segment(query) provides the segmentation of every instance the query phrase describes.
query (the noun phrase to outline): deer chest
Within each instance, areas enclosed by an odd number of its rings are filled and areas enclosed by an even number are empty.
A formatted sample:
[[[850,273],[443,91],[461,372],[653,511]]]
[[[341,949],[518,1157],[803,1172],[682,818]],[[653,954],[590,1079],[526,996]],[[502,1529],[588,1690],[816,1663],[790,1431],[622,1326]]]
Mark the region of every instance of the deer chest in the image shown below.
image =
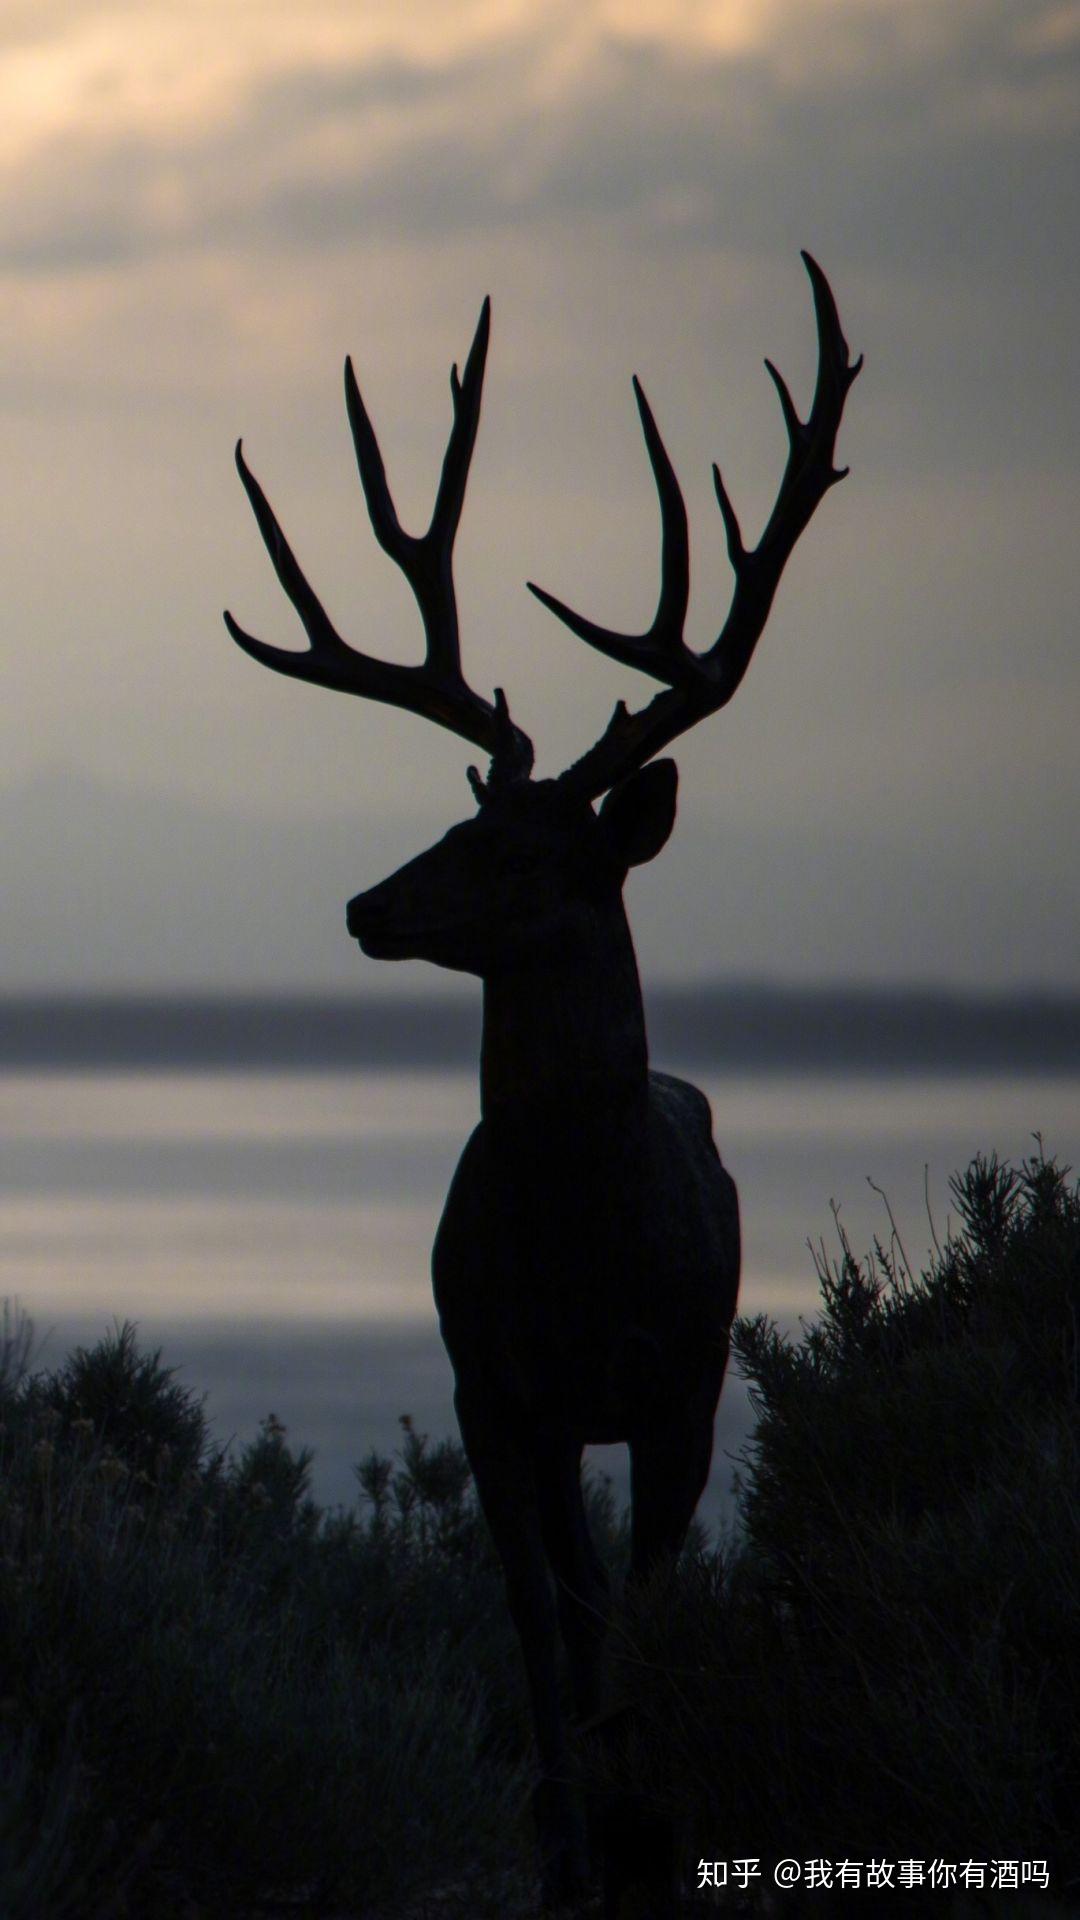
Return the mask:
[[[498,1374],[507,1392],[533,1403],[588,1405],[596,1425],[618,1422],[619,1381],[678,1372],[688,1348],[727,1337],[738,1271],[735,1191],[709,1142],[709,1155],[666,1151],[664,1139],[607,1142],[602,1152],[550,1142],[524,1165],[508,1166],[504,1153],[489,1151],[480,1128],[461,1159],[436,1240],[432,1274],[443,1334],[460,1383],[466,1373]]]

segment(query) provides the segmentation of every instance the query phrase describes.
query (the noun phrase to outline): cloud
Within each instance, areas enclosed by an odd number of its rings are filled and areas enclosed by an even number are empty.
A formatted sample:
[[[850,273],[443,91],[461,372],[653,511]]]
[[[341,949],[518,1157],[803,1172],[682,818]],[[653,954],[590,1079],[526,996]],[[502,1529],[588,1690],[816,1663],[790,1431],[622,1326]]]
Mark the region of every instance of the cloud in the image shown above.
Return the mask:
[[[476,9],[449,43],[428,37],[429,10],[415,7],[396,47],[377,34],[270,33],[259,57],[233,24],[206,59],[205,37],[175,46],[158,9],[149,7],[134,38],[141,60],[121,59],[102,15],[83,16],[68,38],[10,56],[37,75],[32,175],[7,165],[3,258],[8,266],[37,272],[194,247],[246,244],[306,253],[353,243],[357,235],[420,239],[486,228],[623,220],[642,242],[771,250],[791,226],[826,229],[850,259],[921,275],[1061,270],[1076,192],[1077,49],[1063,8],[1029,1],[884,8],[872,0],[727,11],[728,33],[704,31],[717,10],[677,7],[663,31],[648,8],[594,4],[591,8]]]
[[[1071,531],[1076,511],[1075,6],[1023,0],[570,0],[279,5],[43,3],[4,18],[17,108],[0,132],[0,404],[3,408],[4,579],[12,657],[4,704],[9,777],[54,758],[142,790],[256,796],[268,819],[291,806],[379,820],[404,856],[462,806],[462,756],[418,736],[410,719],[295,696],[233,655],[219,623],[222,603],[267,639],[297,640],[228,459],[238,428],[316,587],[356,643],[413,659],[420,635],[413,605],[364,524],[337,379],[345,347],[355,349],[406,525],[424,523],[446,437],[448,361],[466,350],[482,291],[495,295],[498,331],[458,570],[471,679],[484,688],[504,679],[549,771],[583,750],[620,695],[648,697],[558,631],[522,592],[526,571],[598,619],[640,624],[655,602],[658,537],[655,500],[628,386],[640,371],[689,496],[694,564],[693,642],[706,643],[731,590],[707,464],[720,456],[750,539],[765,519],[783,459],[783,427],[759,355],[773,354],[803,404],[813,376],[813,325],[795,248],[808,243],[831,272],[852,346],[868,354],[842,433],[853,480],[829,502],[794,560],[733,726],[679,750],[687,787],[724,819],[726,861],[765,836],[736,893],[700,883],[707,861],[673,847],[657,934],[709,901],[742,965],[759,965],[792,906],[822,930],[814,966],[840,964],[846,940],[820,908],[854,877],[852,966],[902,967],[906,885],[922,886],[925,954],[944,942],[972,846],[983,843],[980,889],[1002,880],[992,953],[976,950],[991,907],[972,905],[945,967],[1033,968],[1053,926],[1061,968],[1075,968],[1075,909],[1063,863],[1076,780],[1066,723],[1076,698]],[[175,901],[149,907],[158,848],[184,855],[163,816],[141,807],[146,853],[110,931],[120,841],[104,831],[96,865],[69,838],[63,874],[83,885],[101,979],[164,967],[157,914],[184,968],[241,969],[248,960],[182,938]],[[25,977],[63,951],[61,922],[26,913],[18,934]],[[49,846],[25,814],[25,880]],[[934,844],[940,820],[958,822],[956,847]],[[856,794],[864,842],[844,839]],[[767,866],[776,910],[754,905]],[[268,906],[263,965],[278,964]],[[722,950],[704,926],[697,952]]]
[[[12,53],[39,76],[23,116],[36,127],[31,159],[0,155],[0,271],[12,287],[37,281],[121,287],[136,275],[189,268],[193,300],[217,261],[226,332],[246,273],[254,298],[374,252],[524,245],[587,273],[599,245],[645,261],[706,263],[724,255],[757,276],[807,243],[862,296],[879,418],[874,443],[903,465],[1072,464],[1075,437],[1077,252],[1069,242],[1080,192],[1075,132],[1080,94],[1080,37],[1076,9],[1053,0],[952,1],[816,0],[657,7],[644,0],[593,0],[587,5],[476,4],[448,14],[431,2],[402,10],[305,8],[303,33],[288,10],[75,9],[66,33],[51,13],[53,38]]]

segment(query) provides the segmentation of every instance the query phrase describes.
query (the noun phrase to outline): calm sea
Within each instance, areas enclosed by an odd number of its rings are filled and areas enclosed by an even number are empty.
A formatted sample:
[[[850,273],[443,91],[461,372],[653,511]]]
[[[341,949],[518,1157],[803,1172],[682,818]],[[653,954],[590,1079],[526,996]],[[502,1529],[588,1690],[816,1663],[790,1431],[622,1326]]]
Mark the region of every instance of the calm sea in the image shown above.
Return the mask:
[[[270,1410],[286,1423],[292,1439],[316,1449],[315,1490],[325,1501],[352,1501],[352,1467],[371,1447],[394,1448],[403,1412],[434,1437],[454,1431],[450,1374],[437,1335],[428,1282],[429,1249],[456,1157],[477,1115],[476,1073],[368,1070],[336,1073],[4,1072],[0,1077],[0,1295],[16,1298],[35,1322],[39,1363],[56,1365],[74,1343],[96,1339],[116,1320],[131,1319],[206,1402],[218,1438],[244,1440]],[[884,1189],[911,1261],[917,1268],[950,1221],[949,1176],[981,1149],[1016,1159],[1030,1154],[1039,1131],[1047,1151],[1074,1163],[1080,1155],[1080,1078],[967,1073],[932,1077],[723,1075],[696,1073],[712,1102],[717,1143],[741,1190],[745,1247],[742,1311],[770,1313],[790,1325],[815,1310],[817,1291],[808,1239],[835,1247],[833,1202],[858,1252],[891,1231],[883,1200],[868,1181]],[[745,1389],[732,1380],[725,1389],[707,1510],[721,1512],[748,1416]],[[620,1481],[619,1457],[606,1452],[600,1464]]]

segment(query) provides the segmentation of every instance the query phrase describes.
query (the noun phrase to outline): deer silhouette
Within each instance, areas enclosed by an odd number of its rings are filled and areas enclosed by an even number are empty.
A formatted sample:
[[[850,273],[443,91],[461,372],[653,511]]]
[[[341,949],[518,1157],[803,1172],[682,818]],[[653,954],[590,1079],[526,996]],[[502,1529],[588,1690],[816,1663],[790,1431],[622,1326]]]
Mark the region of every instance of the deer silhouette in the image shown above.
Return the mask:
[[[560,1680],[561,1639],[578,1716],[602,1711],[607,1580],[589,1535],[580,1477],[587,1443],[627,1441],[631,1460],[631,1581],[677,1557],[706,1480],[740,1274],[737,1192],[714,1147],[707,1099],[689,1083],[649,1070],[639,979],[621,892],[629,869],[660,852],[675,821],[677,772],[658,750],[730,700],[744,676],[789,553],[825,493],[841,477],[832,460],[846,393],[862,362],[852,363],[824,273],[807,254],[820,349],[813,407],[803,423],[781,375],[765,361],[780,397],[790,448],[775,504],[757,547],[747,549],[719,469],[712,470],[735,583],[730,610],[716,644],[699,655],[682,638],[689,593],[688,525],[681,491],[640,383],[633,383],[662,516],[661,591],[650,629],[628,636],[594,625],[536,586],[530,590],[589,646],[660,681],[664,689],[637,713],[620,702],[600,739],[557,779],[532,779],[533,749],[498,689],[491,703],[467,686],[461,669],[452,555],[477,428],[491,316],[486,299],[462,378],[452,369],[453,422],[429,530],[417,538],[401,528],[350,360],[345,367],[346,405],[374,535],[410,581],[423,621],[427,657],[418,667],[385,663],[345,644],[316,598],[238,444],[236,462],[275,570],[308,635],[304,653],[268,646],[224,616],[232,638],[257,661],[289,676],[407,709],[455,732],[491,756],[487,777],[468,769],[477,811],[392,876],[349,902],[347,930],[374,959],[417,957],[482,978],[481,1121],[462,1153],[435,1241],[432,1274],[442,1334],[454,1369],[461,1434],[500,1559],[527,1672],[540,1770],[535,1809],[545,1899],[562,1899],[585,1883],[586,1848]]]

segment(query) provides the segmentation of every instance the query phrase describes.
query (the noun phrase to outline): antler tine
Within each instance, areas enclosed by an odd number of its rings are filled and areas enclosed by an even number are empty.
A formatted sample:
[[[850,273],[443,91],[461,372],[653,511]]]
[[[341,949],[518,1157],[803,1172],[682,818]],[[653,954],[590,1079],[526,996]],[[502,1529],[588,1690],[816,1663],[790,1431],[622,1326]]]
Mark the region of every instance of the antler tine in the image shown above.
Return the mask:
[[[452,575],[452,549],[461,513],[478,424],[490,328],[490,298],[485,299],[461,381],[455,363],[450,374],[454,417],[444,459],[431,522],[425,536],[410,536],[401,527],[388,486],[381,452],[349,358],[345,365],[346,403],[359,471],[371,522],[379,543],[404,571],[419,602],[425,630],[427,665],[451,675],[460,673],[460,648],[456,601]]]
[[[381,661],[347,644],[336,631],[305,576],[262,489],[236,445],[237,466],[279,581],[300,617],[310,644],[306,653],[271,646],[246,633],[227,611],[224,618],[232,639],[257,661],[287,675],[403,708],[442,725],[492,755],[507,757],[507,732],[498,708],[473,691],[462,675],[452,556],[477,429],[490,327],[490,299],[485,300],[461,381],[454,366],[451,377],[454,416],[429,529],[420,537],[402,529],[388,485],[382,455],[349,358],[345,366],[346,403],[361,480],[372,526],[379,543],[402,569],[417,599],[425,631],[425,660],[419,667]],[[515,743],[515,765],[531,760],[531,742],[510,722]]]
[[[237,441],[235,451],[236,465],[279,581],[298,613],[310,643],[310,652],[301,654],[268,645],[242,629],[227,609],[223,616],[233,640],[260,663],[300,677],[335,684],[338,676],[349,671],[348,660],[356,657],[338,635],[302,571],[263,490],[244,459],[242,441]]]
[[[697,662],[682,641],[689,596],[689,544],[687,514],[683,495],[643,388],[635,374],[633,385],[646,446],[658,493],[661,517],[661,586],[656,612],[648,630],[638,635],[625,635],[605,628],[581,616],[549,592],[530,581],[528,590],[582,640],[607,656],[675,685]]]
[[[466,484],[478,427],[481,399],[490,335],[490,296],[485,296],[475,334],[465,365],[464,375],[460,380],[456,363],[452,364],[450,380],[454,419],[445,455],[428,537],[448,563],[463,504]]]
[[[825,493],[848,472],[833,467],[835,443],[848,390],[863,365],[862,355],[852,363],[829,283],[817,262],[805,251],[801,255],[811,283],[818,334],[818,372],[809,419],[802,423],[783,377],[768,359],[765,363],[779,396],[789,443],[788,457],[772,512],[757,547],[745,548],[737,516],[718,467],[712,472],[735,582],[731,605],[720,636],[706,653],[694,654],[681,639],[686,606],[685,588],[669,586],[667,554],[685,552],[685,513],[675,477],[640,389],[635,385],[660,498],[664,541],[661,595],[654,625],[645,636],[621,636],[593,626],[538,589],[531,590],[584,640],[624,664],[636,666],[667,684],[646,707],[632,714],[621,701],[601,738],[561,778],[593,799],[732,697],[745,673],[768,616],[784,565]],[[688,582],[688,566],[679,578]]]

